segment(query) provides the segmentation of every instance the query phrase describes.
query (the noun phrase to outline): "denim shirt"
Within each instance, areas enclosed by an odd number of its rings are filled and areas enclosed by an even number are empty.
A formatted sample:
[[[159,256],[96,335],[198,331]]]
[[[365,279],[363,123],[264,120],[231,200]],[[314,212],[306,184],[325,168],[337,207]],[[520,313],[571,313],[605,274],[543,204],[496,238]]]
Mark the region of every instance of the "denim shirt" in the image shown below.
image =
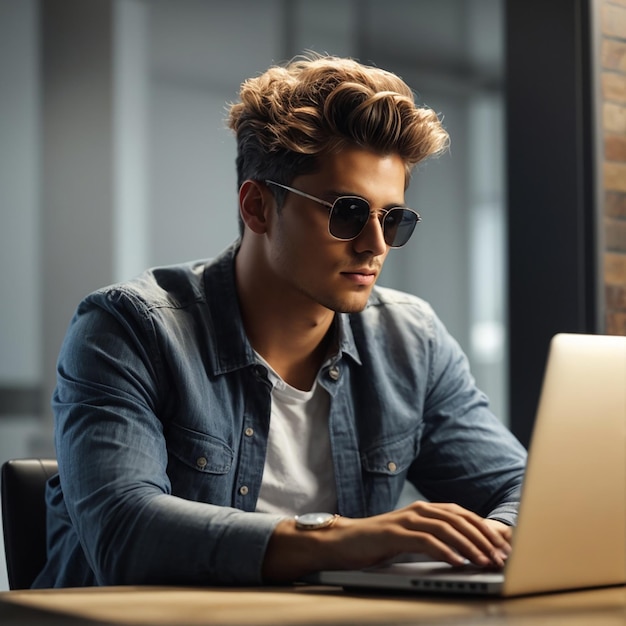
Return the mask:
[[[47,488],[48,560],[34,587],[133,584],[259,584],[266,545],[281,516],[254,512],[263,474],[270,415],[271,387],[265,367],[259,363],[245,333],[237,300],[234,271],[237,242],[215,260],[154,269],[129,282],[108,287],[90,295],[78,306],[59,355],[57,387],[53,399],[59,475],[51,479]],[[375,286],[364,312],[336,315],[337,353],[322,366],[318,379],[330,396],[329,426],[339,514],[351,517],[371,516],[394,509],[406,479],[428,499],[458,503],[484,516],[514,524],[526,457],[524,448],[489,410],[485,396],[476,388],[463,352],[425,302],[411,295]]]

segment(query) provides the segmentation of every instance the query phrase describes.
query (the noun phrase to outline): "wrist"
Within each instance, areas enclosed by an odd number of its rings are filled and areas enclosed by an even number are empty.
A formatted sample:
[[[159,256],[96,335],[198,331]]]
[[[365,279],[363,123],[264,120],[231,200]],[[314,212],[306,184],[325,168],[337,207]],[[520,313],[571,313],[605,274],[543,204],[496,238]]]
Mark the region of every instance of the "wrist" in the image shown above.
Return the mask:
[[[287,582],[292,582],[310,573],[327,568],[332,554],[332,539],[336,536],[334,530],[336,518],[333,518],[332,523],[314,530],[304,530],[297,527],[297,521],[293,518],[282,520],[277,526],[268,543],[263,563],[262,576],[265,581],[274,583]]]

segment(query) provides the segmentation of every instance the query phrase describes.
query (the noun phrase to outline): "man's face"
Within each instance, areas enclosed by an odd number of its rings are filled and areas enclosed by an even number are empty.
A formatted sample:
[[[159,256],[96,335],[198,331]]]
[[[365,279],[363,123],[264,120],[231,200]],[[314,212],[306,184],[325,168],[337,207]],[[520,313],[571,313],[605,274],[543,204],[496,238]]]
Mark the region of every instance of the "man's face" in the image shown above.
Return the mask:
[[[396,155],[382,157],[362,149],[350,148],[325,158],[318,172],[294,178],[290,186],[331,203],[340,195],[360,196],[368,201],[373,213],[362,232],[353,240],[343,241],[333,238],[328,231],[328,208],[288,191],[280,214],[274,211],[267,234],[268,259],[275,278],[281,283],[281,294],[288,298],[292,296],[299,305],[308,302],[338,312],[357,312],[363,309],[389,250],[383,238],[382,226],[375,215],[382,209],[404,204],[405,170],[403,161]],[[288,299],[283,304],[290,306]]]

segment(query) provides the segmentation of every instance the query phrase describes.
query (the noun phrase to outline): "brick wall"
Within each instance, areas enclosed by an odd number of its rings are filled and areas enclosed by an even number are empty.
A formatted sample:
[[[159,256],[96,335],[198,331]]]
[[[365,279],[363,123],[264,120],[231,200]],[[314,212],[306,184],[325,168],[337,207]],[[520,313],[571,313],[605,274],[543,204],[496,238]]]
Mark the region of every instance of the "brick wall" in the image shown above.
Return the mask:
[[[606,333],[626,335],[626,0],[601,0],[600,7],[601,66],[600,71],[601,93],[601,108],[604,151],[602,166],[603,170],[603,188],[604,269],[605,304],[606,312]]]

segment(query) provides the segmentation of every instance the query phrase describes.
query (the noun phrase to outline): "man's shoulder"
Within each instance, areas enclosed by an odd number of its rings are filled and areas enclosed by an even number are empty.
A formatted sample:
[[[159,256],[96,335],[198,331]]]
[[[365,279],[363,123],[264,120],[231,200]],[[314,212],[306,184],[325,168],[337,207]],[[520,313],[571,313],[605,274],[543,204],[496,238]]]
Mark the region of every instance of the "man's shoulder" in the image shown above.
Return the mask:
[[[181,309],[208,301],[207,290],[220,286],[223,292],[230,283],[226,275],[233,272],[234,248],[229,248],[215,258],[195,260],[181,263],[151,267],[133,278],[101,288],[89,295],[84,301],[99,304],[107,303],[107,307],[130,305],[134,308],[146,312],[160,308]],[[219,297],[226,297],[226,293],[221,293]]]
[[[164,266],[157,266],[146,270],[134,278],[106,286],[97,290],[88,296],[87,301],[98,302],[106,301],[110,304],[132,302],[136,307],[146,310],[163,307],[176,308],[183,308],[191,304],[205,299],[203,280],[203,275],[210,261],[204,260],[190,262]]]
[[[383,310],[389,314],[411,314],[425,318],[431,318],[435,316],[434,310],[428,302],[416,295],[388,287],[376,286],[372,291],[367,303],[364,313],[366,313],[370,310]]]
[[[366,306],[360,313],[349,315],[353,329],[362,328],[362,333],[375,335],[380,339],[384,337],[387,342],[391,336],[406,340],[416,339],[420,341],[434,339],[438,333],[441,326],[438,316],[430,304],[423,299],[413,294],[386,287],[376,286],[371,293]]]

